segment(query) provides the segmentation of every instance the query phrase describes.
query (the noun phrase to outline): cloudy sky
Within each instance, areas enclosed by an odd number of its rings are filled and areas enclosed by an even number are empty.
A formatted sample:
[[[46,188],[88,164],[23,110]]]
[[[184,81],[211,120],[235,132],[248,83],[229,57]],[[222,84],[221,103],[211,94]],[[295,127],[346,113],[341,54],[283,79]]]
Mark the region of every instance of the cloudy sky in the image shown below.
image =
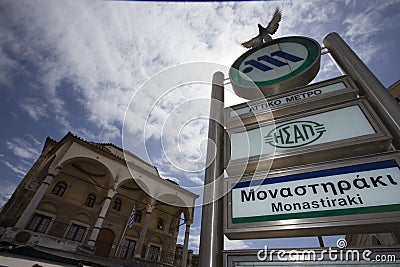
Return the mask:
[[[338,32],[387,88],[399,79],[400,56],[398,52],[400,16],[400,0],[320,1],[217,2],[154,2],[110,1],[1,0],[0,5],[0,106],[1,114],[0,155],[0,206],[6,201],[39,154],[47,136],[59,140],[69,131],[87,140],[124,146],[156,166],[164,177],[173,179],[185,186],[194,188],[202,184],[208,108],[209,86],[201,82],[168,88],[154,89],[151,82],[159,73],[185,63],[200,62],[229,66],[246,50],[239,45],[257,33],[257,23],[267,24],[277,6],[282,9],[282,21],[275,37],[298,35],[308,36],[322,43],[324,36],[333,31]],[[326,54],[322,58],[321,69],[315,82],[341,75]],[[196,209],[196,220],[192,228],[190,246],[196,253],[199,241],[200,209]],[[239,241],[226,244],[226,248],[260,247],[261,241]],[[275,239],[262,242],[275,247],[294,246],[291,239]],[[317,238],[302,238],[295,246],[318,246]],[[228,105],[241,101],[228,94]],[[123,133],[138,142],[122,141]],[[174,108],[186,102],[180,111]],[[190,114],[184,114],[183,110],[190,110]],[[126,110],[128,119],[124,121]]]

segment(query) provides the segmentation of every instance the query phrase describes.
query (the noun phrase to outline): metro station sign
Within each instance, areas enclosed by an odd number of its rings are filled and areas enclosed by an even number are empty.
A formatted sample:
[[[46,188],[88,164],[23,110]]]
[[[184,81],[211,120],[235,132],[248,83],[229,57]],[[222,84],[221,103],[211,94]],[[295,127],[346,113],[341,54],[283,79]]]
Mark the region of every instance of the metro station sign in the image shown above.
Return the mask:
[[[371,155],[367,157],[351,158],[332,162],[320,163],[283,170],[272,171],[268,173],[258,173],[254,177],[249,175],[238,179],[234,177],[228,179],[227,186],[231,189],[226,199],[225,232],[229,238],[237,239],[248,238],[303,236],[323,234],[337,234],[362,232],[367,233],[387,229],[400,222],[400,197],[398,193],[400,189],[400,154],[396,152]]]
[[[400,187],[400,170],[395,161],[383,161],[381,162],[357,165],[349,167],[338,168],[324,171],[293,175],[279,178],[274,178],[238,183],[232,190],[233,216],[233,222],[266,221],[285,219],[292,219],[330,216],[391,211],[400,211],[400,198],[398,194]]]
[[[320,65],[321,47],[316,41],[309,38],[308,37],[285,37],[277,39],[259,46],[246,52],[235,61],[232,66],[229,73],[233,88],[236,94],[241,97],[248,99],[254,99],[275,94],[285,90],[305,85],[309,83],[318,73]]]
[[[356,98],[358,94],[358,90],[352,80],[346,76],[342,76],[310,85],[287,90],[283,93],[269,97],[249,101],[229,107],[225,107],[225,125],[227,129],[259,122],[278,117],[301,112],[308,109],[324,108],[328,105]]]
[[[311,163],[322,160],[326,161],[371,153],[386,151],[392,138],[390,134],[364,99],[358,99],[337,104],[333,106],[317,109],[305,110],[294,115],[278,117],[272,120],[261,121],[257,123],[228,129],[229,141],[230,145],[226,147],[230,160],[226,167],[227,174],[231,176],[252,173],[256,171],[267,171],[270,167],[279,168]],[[356,127],[352,127],[356,121]]]

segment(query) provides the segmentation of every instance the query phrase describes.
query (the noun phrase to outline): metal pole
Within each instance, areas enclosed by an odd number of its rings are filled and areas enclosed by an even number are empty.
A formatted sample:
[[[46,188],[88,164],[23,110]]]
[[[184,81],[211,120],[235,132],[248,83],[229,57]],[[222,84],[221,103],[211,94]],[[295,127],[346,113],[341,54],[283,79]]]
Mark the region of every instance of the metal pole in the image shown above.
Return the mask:
[[[187,262],[188,250],[188,246],[190,230],[190,223],[188,220],[186,223],[186,227],[185,232],[184,241],[182,253],[181,267],[187,267]]]
[[[383,85],[340,36],[334,32],[329,34],[324,38],[323,43],[330,53],[332,57],[342,71],[342,72],[351,76],[358,86],[360,91],[360,95],[364,95],[390,132],[393,137],[392,143],[396,149],[400,149],[400,106]]]
[[[224,75],[221,71],[213,74],[212,87],[208,138],[208,140],[215,144],[208,144],[207,151],[207,160],[206,164],[209,164],[205,171],[204,191],[202,213],[199,255],[199,266],[206,267],[219,267],[223,266],[223,261],[222,252],[224,243],[223,222],[223,204],[221,196],[223,183],[218,178],[223,176],[224,168],[224,157],[223,153],[224,149],[223,139],[224,137],[223,116],[224,88],[223,84],[224,80]]]
[[[128,226],[130,217],[133,209],[135,209],[135,205],[134,205],[131,210],[131,213],[130,213],[126,223],[120,239],[118,243],[118,245],[115,251],[114,256],[116,259],[118,256],[118,254],[122,246],[123,239],[126,233]]]

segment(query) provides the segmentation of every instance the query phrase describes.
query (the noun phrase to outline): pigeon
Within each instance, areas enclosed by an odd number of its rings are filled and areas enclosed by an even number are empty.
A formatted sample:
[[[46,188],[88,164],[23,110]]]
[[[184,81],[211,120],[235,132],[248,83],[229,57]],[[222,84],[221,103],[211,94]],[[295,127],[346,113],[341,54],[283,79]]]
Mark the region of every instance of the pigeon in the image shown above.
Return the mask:
[[[271,35],[275,33],[277,30],[279,26],[279,22],[281,21],[281,11],[277,8],[273,16],[273,17],[266,28],[262,27],[262,25],[258,24],[259,33],[257,36],[246,42],[242,43],[242,46],[246,48],[253,48],[260,45],[264,42],[266,43],[272,41],[272,39]]]

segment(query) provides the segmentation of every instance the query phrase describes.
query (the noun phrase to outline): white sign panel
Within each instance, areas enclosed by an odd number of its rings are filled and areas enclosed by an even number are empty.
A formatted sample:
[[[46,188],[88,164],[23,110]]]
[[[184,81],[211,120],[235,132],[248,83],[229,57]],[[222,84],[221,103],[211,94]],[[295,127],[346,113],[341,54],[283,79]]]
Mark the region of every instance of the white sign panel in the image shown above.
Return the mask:
[[[271,124],[254,129],[242,132],[232,133],[230,137],[231,145],[231,160],[244,159],[254,156],[265,155],[272,155],[276,151],[285,151],[289,149],[314,145],[337,141],[376,133],[374,129],[358,105],[354,105],[301,118],[276,124]]]
[[[346,89],[346,85],[342,82],[339,82],[325,86],[311,89],[306,91],[285,96],[280,98],[274,99],[266,99],[265,103],[261,103],[248,106],[250,107],[245,107],[233,110],[229,113],[231,118],[234,117],[266,111],[270,111],[270,110],[278,107],[282,107],[286,105],[302,101],[303,100],[326,94],[344,89]]]
[[[296,174],[282,177],[236,183],[232,190],[232,223],[243,223],[280,220],[285,219],[296,219],[359,214],[396,211],[400,211],[400,170],[395,160],[388,160],[378,162],[368,163],[308,173]]]

